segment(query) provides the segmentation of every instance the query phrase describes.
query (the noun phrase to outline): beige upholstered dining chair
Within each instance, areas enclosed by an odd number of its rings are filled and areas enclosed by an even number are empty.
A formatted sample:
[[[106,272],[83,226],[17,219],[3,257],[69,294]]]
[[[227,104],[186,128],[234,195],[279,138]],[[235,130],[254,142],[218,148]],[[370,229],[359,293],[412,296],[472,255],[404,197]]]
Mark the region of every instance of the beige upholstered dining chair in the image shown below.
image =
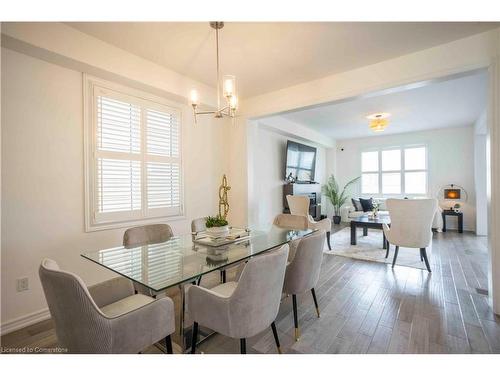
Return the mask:
[[[196,239],[197,235],[206,231],[206,219],[207,218],[203,217],[201,218],[197,218],[192,220],[191,225],[191,233],[193,240]],[[221,283],[225,283],[226,281],[226,268],[222,268],[221,270],[220,268],[220,279]],[[201,276],[198,280],[198,286],[201,281]]]
[[[287,264],[283,291],[292,296],[295,333],[295,340],[298,341],[300,336],[298,321],[297,295],[309,291],[311,291],[318,318],[320,317],[320,313],[318,303],[315,292],[315,288],[319,278],[323,256],[323,250],[325,239],[325,231],[321,230],[308,236],[302,238],[298,245],[295,255],[291,263]]]
[[[308,218],[304,216],[288,214],[278,214],[273,221],[273,225],[279,228],[291,230],[308,230]],[[301,239],[295,239],[289,242],[289,251],[288,260],[291,261],[295,255],[298,245]]]
[[[204,218],[201,218],[193,219],[191,223],[191,231],[192,235],[195,235],[202,232],[206,231],[206,218],[202,217]]]
[[[279,214],[274,218],[273,224],[281,228],[295,230],[305,230],[309,228],[309,221],[306,216],[290,214]]]
[[[430,243],[432,238],[432,225],[434,216],[438,208],[438,203],[437,199],[387,199],[386,204],[391,221],[390,227],[383,223],[383,229],[388,243],[386,257],[387,258],[389,254],[390,248],[389,244],[395,245],[395,250],[392,267],[395,266],[399,250],[399,247],[419,248],[421,261],[424,261],[428,271],[431,272],[426,250]]]
[[[174,236],[171,227],[167,224],[151,224],[127,229],[124,234],[123,239],[123,245],[126,247],[134,247],[148,244],[152,244],[166,241]]]
[[[173,232],[171,228],[168,224],[153,224],[130,228],[125,231],[123,237],[123,244],[126,248],[130,248],[163,242],[167,241],[173,236]],[[147,295],[154,296],[159,295],[141,284],[135,282],[133,283],[135,291]]]
[[[175,330],[174,305],[170,298],[155,299],[141,294],[134,294],[134,290],[131,282],[124,278],[116,278],[93,286],[88,289],[79,276],[70,272],[60,270],[56,262],[49,259],[44,259],[39,268],[39,274],[44,292],[55,327],[58,344],[72,353],[138,353],[154,343],[164,339],[168,353],[172,353],[172,345],[170,336]]]
[[[305,216],[308,220],[308,228],[313,229],[320,230],[324,230],[326,235],[327,242],[329,250],[331,250],[330,240],[331,226],[331,220],[327,218],[323,219],[319,221],[315,221],[309,213],[309,209],[310,201],[309,197],[304,195],[287,195],[286,197],[290,209],[290,213],[293,215]]]
[[[229,337],[240,339],[240,349],[242,354],[246,353],[246,338],[254,336],[271,326],[278,350],[281,353],[279,339],[274,321],[279,309],[288,253],[288,244],[281,247],[250,259],[246,264],[237,282],[228,282],[209,289],[198,286],[191,286],[187,292],[187,310],[193,322],[192,353],[195,353],[199,324]]]

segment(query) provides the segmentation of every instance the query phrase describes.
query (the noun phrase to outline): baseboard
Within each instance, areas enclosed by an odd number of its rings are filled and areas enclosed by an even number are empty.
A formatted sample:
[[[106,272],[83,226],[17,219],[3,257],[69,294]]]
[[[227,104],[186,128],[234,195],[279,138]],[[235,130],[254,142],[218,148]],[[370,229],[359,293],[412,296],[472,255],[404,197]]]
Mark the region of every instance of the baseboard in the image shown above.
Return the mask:
[[[50,313],[47,307],[38,311],[31,313],[25,315],[11,320],[6,322],[2,323],[0,327],[0,335],[4,335],[9,333],[23,328],[34,324],[50,318]]]

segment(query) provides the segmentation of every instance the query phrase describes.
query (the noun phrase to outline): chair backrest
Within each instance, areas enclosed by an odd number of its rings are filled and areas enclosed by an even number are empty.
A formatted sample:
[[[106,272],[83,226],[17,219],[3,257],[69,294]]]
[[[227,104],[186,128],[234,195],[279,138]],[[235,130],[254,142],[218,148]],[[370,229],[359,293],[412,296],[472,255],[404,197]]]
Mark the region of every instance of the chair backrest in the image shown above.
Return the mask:
[[[131,247],[162,242],[166,241],[174,236],[171,227],[167,224],[151,224],[153,225],[148,225],[131,228],[127,229],[124,234],[123,239],[123,245],[127,247]]]
[[[391,243],[400,246],[414,248],[424,248],[429,245],[432,235],[432,222],[438,206],[437,199],[387,199],[386,204],[389,214],[391,222],[390,230],[391,234]]]
[[[308,196],[304,195],[287,195],[286,197],[290,209],[290,213],[293,215],[308,216],[309,214],[309,210],[310,200]]]
[[[198,233],[206,231],[206,218],[198,218],[191,221],[191,231],[194,235],[194,233]]]
[[[239,279],[238,284],[230,299],[230,308],[231,320],[240,322],[231,328],[234,337],[250,337],[267,329],[276,318],[279,309],[282,291],[289,248],[287,244],[276,250],[273,250],[250,259],[245,266]]]
[[[39,268],[39,275],[52,318],[55,324],[56,333],[59,345],[73,353],[91,353],[110,352],[112,346],[110,323],[102,314],[100,310],[93,300],[86,286],[78,275],[60,270],[56,262],[49,259],[44,259]]]
[[[306,216],[287,214],[279,214],[274,218],[273,224],[281,228],[297,230],[303,230],[308,229],[308,220]]]
[[[299,243],[292,261],[288,266],[286,272],[284,286],[284,292],[291,294],[299,294],[310,290],[315,287],[318,281],[320,273],[323,256],[323,249],[326,236],[324,230],[320,230],[310,235],[302,238]]]

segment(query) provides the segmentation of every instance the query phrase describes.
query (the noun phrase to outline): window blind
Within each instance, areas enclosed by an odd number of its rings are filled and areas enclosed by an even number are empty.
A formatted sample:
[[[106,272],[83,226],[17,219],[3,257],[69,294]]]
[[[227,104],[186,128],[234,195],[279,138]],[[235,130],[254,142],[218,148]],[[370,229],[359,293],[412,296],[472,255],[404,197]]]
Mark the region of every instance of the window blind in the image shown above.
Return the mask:
[[[94,180],[94,223],[109,223],[178,215],[182,213],[180,139],[180,111],[154,102],[105,89],[96,87],[94,93],[94,132],[93,169]]]

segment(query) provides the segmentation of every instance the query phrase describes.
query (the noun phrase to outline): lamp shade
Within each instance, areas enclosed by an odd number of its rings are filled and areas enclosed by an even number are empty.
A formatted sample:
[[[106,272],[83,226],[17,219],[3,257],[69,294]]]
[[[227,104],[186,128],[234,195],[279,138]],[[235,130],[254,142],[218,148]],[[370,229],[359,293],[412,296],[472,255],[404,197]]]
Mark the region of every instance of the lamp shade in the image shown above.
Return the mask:
[[[444,199],[451,200],[457,200],[461,199],[461,189],[449,188],[451,189],[444,189]]]

